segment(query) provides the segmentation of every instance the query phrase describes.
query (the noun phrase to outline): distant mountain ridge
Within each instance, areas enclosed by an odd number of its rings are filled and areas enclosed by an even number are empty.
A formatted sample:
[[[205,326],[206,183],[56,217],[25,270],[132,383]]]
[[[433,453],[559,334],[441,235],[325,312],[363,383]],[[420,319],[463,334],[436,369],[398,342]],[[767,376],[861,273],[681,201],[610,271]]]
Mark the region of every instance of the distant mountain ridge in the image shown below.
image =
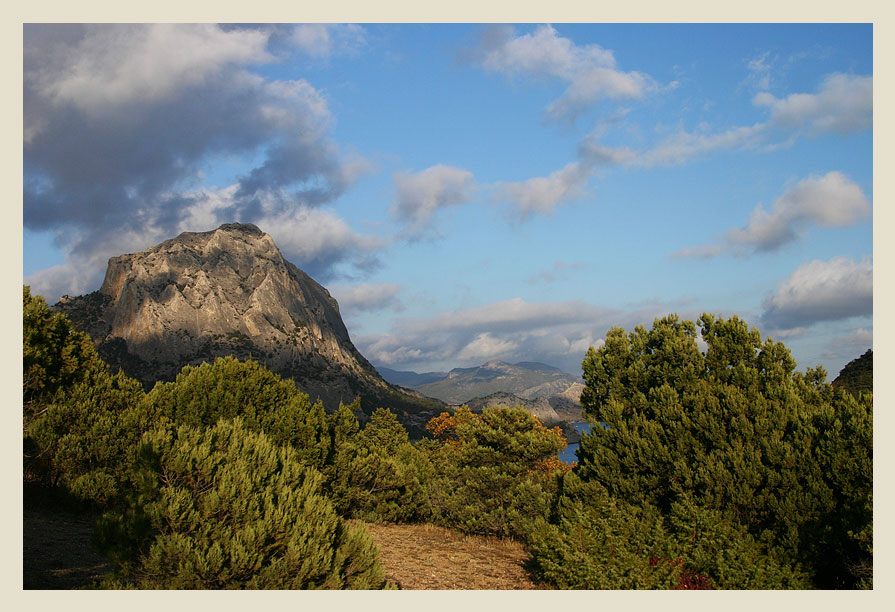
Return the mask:
[[[254,359],[278,374],[296,380],[297,386],[314,400],[320,398],[330,411],[361,396],[363,410],[369,414],[378,406],[389,407],[418,425],[437,413],[438,405],[388,384],[352,343],[333,296],[321,285],[284,258],[270,236],[251,224],[226,224],[207,232],[188,232],[138,253],[111,258],[100,290],[80,297],[65,296],[53,307],[67,315],[76,327],[89,334],[106,362],[149,386],[158,381],[171,381],[185,365],[194,365],[225,355]]]
[[[492,405],[522,405],[546,423],[581,419],[580,394],[584,387],[581,379],[552,366],[536,362],[523,362],[512,364],[497,360],[493,360],[479,366],[453,369],[449,372],[431,372],[420,374],[413,372],[391,370],[383,367],[377,368],[387,381],[416,390],[426,396],[438,399],[452,405],[468,404],[474,411]]]
[[[449,373],[443,372],[436,372],[418,373],[411,371],[401,371],[379,366],[376,369],[385,380],[391,383],[399,386],[412,388],[416,386],[438,381],[447,377]]]

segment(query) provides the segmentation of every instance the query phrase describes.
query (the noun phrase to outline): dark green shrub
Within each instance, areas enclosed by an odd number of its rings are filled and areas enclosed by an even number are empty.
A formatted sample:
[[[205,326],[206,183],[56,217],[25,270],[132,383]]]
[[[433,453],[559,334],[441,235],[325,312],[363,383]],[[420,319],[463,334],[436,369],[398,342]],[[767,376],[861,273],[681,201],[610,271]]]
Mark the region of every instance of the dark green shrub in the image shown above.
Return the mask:
[[[35,424],[64,403],[59,396],[81,382],[89,386],[98,382],[102,385],[108,377],[107,368],[98,355],[89,336],[75,330],[67,317],[51,310],[41,296],[32,296],[27,285],[23,290],[23,463],[25,479],[46,482],[58,482],[64,479],[64,472],[52,466],[55,453],[56,438],[68,432],[55,425],[48,428],[46,424],[41,425],[41,440],[35,440]],[[109,489],[99,485],[98,489]],[[92,485],[86,488],[98,488]]]
[[[472,533],[520,537],[524,536],[537,518],[546,518],[556,490],[556,478],[569,468],[558,461],[556,455],[566,444],[559,429],[545,429],[536,418],[523,408],[498,407],[485,409],[481,415],[473,414],[465,406],[452,415],[445,413],[431,421],[427,427],[439,442],[418,444],[420,450],[425,450],[435,469],[435,475],[427,484],[430,511],[434,522]]]
[[[824,382],[825,372],[819,368],[796,374],[794,361],[783,344],[769,340],[762,342],[759,332],[735,317],[725,321],[704,314],[698,322],[709,349],[703,355],[696,346],[696,325],[673,316],[657,320],[649,332],[640,326],[629,335],[620,329],[611,329],[602,348],[589,350],[583,364],[586,387],[581,399],[590,418],[605,423],[581,438],[578,476],[602,484],[613,498],[635,505],[656,507],[667,518],[675,503],[685,500],[743,527],[767,551],[775,550],[782,567],[805,567],[818,587],[829,588],[856,584],[854,576],[830,563],[829,558],[847,558],[852,565],[866,568],[869,558],[867,530],[872,519],[868,500],[872,483],[872,429],[870,419],[872,398],[861,404],[850,402]],[[836,474],[844,470],[848,483]]]
[[[54,398],[57,392],[70,387],[100,373],[106,372],[107,368],[98,355],[89,336],[75,330],[67,317],[51,311],[42,296],[31,296],[29,287],[25,286],[23,290],[23,398],[25,423],[26,427],[37,413]]]
[[[872,455],[873,421],[872,393],[861,393],[856,397],[847,390],[837,390],[831,402],[814,417],[813,425],[817,434],[813,440],[813,452],[824,480],[833,497],[833,510],[801,531],[802,547],[809,552],[821,583],[840,588],[872,588],[873,558],[872,550],[873,540],[873,459]]]
[[[65,487],[76,499],[105,505],[111,503],[120,493],[128,467],[135,455],[135,445],[146,426],[135,409],[144,395],[140,384],[121,373],[111,375],[86,334],[76,331],[66,316],[51,311],[40,296],[32,296],[26,286],[23,292],[23,333],[24,475],[26,480],[36,479],[45,483]]]
[[[321,402],[311,403],[307,394],[300,393],[289,401],[287,405],[271,412],[263,422],[262,429],[266,432],[279,433],[283,441],[292,445],[301,461],[305,464],[321,470],[332,461],[333,449],[332,434],[325,410]]]
[[[681,559],[683,565],[690,573],[707,577],[713,588],[724,589],[806,589],[812,586],[809,574],[798,564],[793,565],[785,551],[757,540],[743,525],[732,520],[722,512],[698,506],[690,500],[684,499],[672,505],[670,514],[666,517],[667,530],[674,538],[673,555]]]
[[[54,401],[32,422],[29,433],[44,462],[44,475],[52,484],[64,486],[76,497],[101,504],[111,503],[121,492],[130,466],[136,457],[136,448],[142,434],[150,424],[142,418],[137,408],[144,395],[140,383],[120,373],[113,376],[100,372],[91,376],[89,382],[79,382],[66,391],[58,393]]]
[[[326,490],[341,515],[375,522],[410,522],[424,518],[429,507],[424,484],[431,476],[432,469],[427,457],[408,442],[408,432],[388,409],[377,409],[361,431],[350,407],[343,407],[334,416],[334,461],[324,471],[327,478]]]
[[[333,446],[336,448],[345,442],[349,442],[353,441],[360,430],[360,424],[356,415],[360,408],[360,401],[357,400],[347,405],[340,403],[340,406],[335,413],[327,416],[327,422],[329,429]]]
[[[864,354],[846,364],[832,383],[833,387],[847,391],[856,396],[862,393],[872,393],[873,389],[873,353],[872,349],[868,349]]]
[[[433,509],[433,513],[437,511],[436,522],[465,532],[519,538],[524,537],[532,527],[535,520],[547,516],[552,501],[553,489],[547,479],[532,475],[511,475],[494,467],[470,466],[460,467],[447,465],[444,471],[439,471],[440,485],[446,494],[438,507]]]
[[[298,391],[292,379],[283,379],[255,361],[240,361],[233,357],[217,358],[213,363],[185,367],[172,383],[158,383],[147,396],[141,407],[150,422],[166,418],[177,424],[204,427],[214,425],[218,420],[240,417],[247,428],[263,432],[276,444],[293,446],[302,462],[319,469],[331,462],[332,436],[329,423],[321,402],[311,403],[307,395]]]
[[[245,588],[250,589],[381,588],[386,584],[373,541],[361,526],[353,527],[342,521],[320,491],[321,477],[317,471],[300,463],[293,448],[276,446],[265,434],[248,430],[239,419],[203,429],[185,426],[148,432],[133,477],[134,490],[125,509],[105,516],[100,526],[99,546],[123,566],[118,577],[107,582],[106,587],[197,589]]]
[[[288,443],[296,435],[294,423],[280,413],[298,393],[292,380],[284,380],[255,361],[240,361],[233,357],[218,358],[212,363],[184,367],[173,382],[156,384],[146,397],[147,412],[171,419],[174,423],[199,427],[214,425],[220,419],[243,418],[246,426],[255,430],[264,431],[279,444]]]
[[[582,482],[573,472],[563,477],[563,490],[558,500],[552,521],[538,520],[527,538],[531,552],[533,573],[539,579],[557,588],[570,589],[650,589],[673,588],[679,583],[682,572],[672,541],[664,529],[661,514],[650,506],[637,507],[614,499],[597,482]]]
[[[699,507],[687,501],[675,502],[666,516],[655,507],[632,505],[614,498],[596,481],[583,482],[574,472],[566,475],[551,523],[539,522],[529,535],[533,571],[538,578],[558,588],[585,589],[760,589],[809,588],[811,583],[806,573],[780,560],[779,551],[767,548],[750,535],[743,526],[730,520],[720,512]]]

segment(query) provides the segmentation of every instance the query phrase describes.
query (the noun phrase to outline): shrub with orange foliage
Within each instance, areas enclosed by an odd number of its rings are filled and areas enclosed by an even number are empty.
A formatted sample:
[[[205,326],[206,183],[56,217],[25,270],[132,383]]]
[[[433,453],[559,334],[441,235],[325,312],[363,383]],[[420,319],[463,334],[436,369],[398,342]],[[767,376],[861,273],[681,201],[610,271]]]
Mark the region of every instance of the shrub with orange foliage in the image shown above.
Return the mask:
[[[462,405],[453,415],[447,412],[443,412],[438,416],[430,420],[426,428],[435,438],[443,442],[451,440],[456,441],[457,437],[456,430],[458,425],[468,422],[478,417],[472,413],[468,406]]]
[[[568,472],[577,464],[569,464],[564,462],[557,457],[549,457],[539,460],[536,464],[532,472],[547,473],[558,473],[563,474]]]

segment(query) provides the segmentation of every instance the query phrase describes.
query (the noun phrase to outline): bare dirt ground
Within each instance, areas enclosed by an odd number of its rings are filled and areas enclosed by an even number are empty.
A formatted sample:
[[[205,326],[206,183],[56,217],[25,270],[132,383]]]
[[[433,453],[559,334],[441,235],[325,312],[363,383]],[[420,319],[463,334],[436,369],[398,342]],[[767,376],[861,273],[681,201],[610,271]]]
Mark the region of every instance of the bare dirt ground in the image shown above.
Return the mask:
[[[89,587],[96,581],[101,580],[104,574],[112,570],[114,566],[92,549],[91,538],[95,517],[84,514],[42,510],[38,508],[25,507],[23,517],[23,589],[72,589]]]
[[[519,542],[491,537],[474,536],[431,525],[365,525],[380,549],[380,557],[388,579],[403,589],[460,590],[527,590],[543,588],[533,582],[525,568],[529,556]]]

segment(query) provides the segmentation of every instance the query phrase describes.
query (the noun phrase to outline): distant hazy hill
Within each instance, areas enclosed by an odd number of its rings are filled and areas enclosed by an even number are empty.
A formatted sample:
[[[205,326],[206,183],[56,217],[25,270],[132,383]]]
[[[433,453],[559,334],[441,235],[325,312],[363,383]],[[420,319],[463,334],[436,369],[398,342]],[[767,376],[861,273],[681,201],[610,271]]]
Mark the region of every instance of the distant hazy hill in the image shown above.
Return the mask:
[[[385,379],[391,383],[411,388],[427,396],[455,405],[467,403],[474,408],[481,407],[483,398],[489,401],[488,405],[512,403],[524,405],[539,416],[544,415],[543,421],[573,420],[570,414],[581,411],[577,403],[583,386],[580,379],[549,365],[533,362],[523,362],[512,364],[495,360],[476,367],[466,368],[456,368],[447,373],[431,372],[423,374],[396,371],[380,367],[379,371]]]
[[[872,349],[868,349],[862,356],[851,361],[842,369],[837,377],[832,383],[833,387],[842,388],[854,394],[866,391],[872,392],[873,388],[873,358]]]
[[[418,373],[410,371],[400,371],[380,366],[376,368],[380,374],[386,381],[399,386],[413,388],[417,386],[441,380],[447,377],[449,373],[443,372],[438,372]]]

